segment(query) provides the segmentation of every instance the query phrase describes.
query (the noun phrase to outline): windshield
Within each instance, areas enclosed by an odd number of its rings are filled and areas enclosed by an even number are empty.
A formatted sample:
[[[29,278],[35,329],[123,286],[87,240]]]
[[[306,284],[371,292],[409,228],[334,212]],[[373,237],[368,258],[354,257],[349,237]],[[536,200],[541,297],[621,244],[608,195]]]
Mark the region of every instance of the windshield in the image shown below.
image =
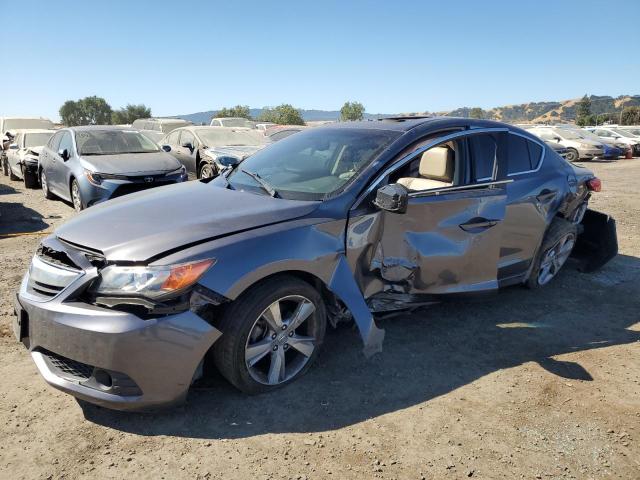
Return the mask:
[[[615,128],[610,129],[610,130],[621,136],[625,137],[626,138],[634,138],[634,135],[627,131],[621,129]]]
[[[24,148],[31,148],[45,145],[52,136],[54,132],[43,132],[39,133],[25,133]]]
[[[206,128],[195,130],[198,136],[207,147],[226,146],[245,146],[266,145],[269,141],[262,132],[257,130],[244,130],[229,128],[214,127],[210,129]]]
[[[186,122],[176,122],[174,123],[162,123],[160,124],[160,128],[163,133],[168,133],[178,128],[184,127],[188,125],[188,123]]]
[[[225,127],[239,127],[254,128],[255,122],[247,119],[241,118],[220,118],[221,124]]]
[[[256,174],[273,188],[280,197],[293,199],[322,200],[329,194],[338,190],[365,168],[369,164],[398,136],[399,132],[385,130],[363,129],[337,129],[320,128],[304,131],[291,136],[260,151],[243,161],[240,166],[229,175],[228,180],[232,188],[259,192],[263,191],[258,181],[246,172]]]
[[[576,132],[566,129],[559,129],[554,132],[564,139],[577,140],[583,138],[582,135]]]
[[[640,128],[625,128],[623,130],[628,132],[637,137],[640,136]]]
[[[602,142],[602,139],[596,135],[592,132],[588,131],[581,131],[580,130],[579,135],[583,138],[591,140],[598,142]]]
[[[111,155],[131,153],[149,153],[159,151],[159,147],[146,137],[139,132],[134,130],[87,130],[75,132],[78,155]]]
[[[53,124],[50,120],[46,119],[26,119],[11,118],[5,119],[4,126],[4,133],[9,130],[24,129],[46,129],[53,128]]]

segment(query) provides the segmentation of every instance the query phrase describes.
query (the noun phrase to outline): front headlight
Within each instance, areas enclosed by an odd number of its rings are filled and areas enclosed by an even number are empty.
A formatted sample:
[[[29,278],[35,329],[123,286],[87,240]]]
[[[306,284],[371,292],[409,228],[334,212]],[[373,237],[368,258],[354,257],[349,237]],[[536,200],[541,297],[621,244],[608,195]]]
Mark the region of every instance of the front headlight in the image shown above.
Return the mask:
[[[111,296],[140,296],[155,299],[176,294],[191,286],[215,263],[214,258],[195,262],[174,265],[160,266],[122,266],[112,265],[102,270],[99,278],[92,288],[93,292],[98,295]]]
[[[186,169],[184,165],[181,165],[179,168],[173,171],[166,173],[166,176],[170,176],[178,174],[183,175],[187,174],[186,173]]]

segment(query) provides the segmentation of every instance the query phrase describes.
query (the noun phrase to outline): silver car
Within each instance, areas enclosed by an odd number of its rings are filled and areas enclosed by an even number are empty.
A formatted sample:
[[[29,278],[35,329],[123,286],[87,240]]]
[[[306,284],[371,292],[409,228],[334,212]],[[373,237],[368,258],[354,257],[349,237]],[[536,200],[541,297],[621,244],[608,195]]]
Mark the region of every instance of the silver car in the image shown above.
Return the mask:
[[[185,169],[176,160],[139,132],[128,128],[106,126],[69,127],[59,131],[51,138],[40,154],[40,181],[45,197],[50,198],[56,196],[73,203],[74,208],[78,211],[106,200],[145,189],[181,182],[187,179]]]
[[[153,141],[157,143],[167,134],[176,129],[187,126],[192,125],[192,122],[176,118],[147,118],[145,119],[138,119],[133,122],[131,126],[136,129]]]
[[[211,178],[216,176],[225,169],[238,163],[272,142],[262,132],[257,129],[202,126],[192,126],[175,130],[160,141],[163,149],[172,154],[185,166],[190,178]]]
[[[558,143],[567,149],[566,160],[573,162],[582,159],[587,159],[602,158],[604,155],[604,146],[599,142],[584,138],[579,132],[572,128],[560,127],[548,127],[535,127],[527,128],[527,130],[544,140]]]

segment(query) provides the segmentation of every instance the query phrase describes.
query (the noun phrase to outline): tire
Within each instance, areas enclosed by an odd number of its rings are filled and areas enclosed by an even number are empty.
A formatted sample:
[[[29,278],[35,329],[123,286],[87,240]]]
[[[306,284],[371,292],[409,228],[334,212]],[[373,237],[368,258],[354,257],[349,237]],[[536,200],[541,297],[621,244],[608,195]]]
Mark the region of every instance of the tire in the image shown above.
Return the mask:
[[[25,188],[31,189],[35,189],[38,188],[39,184],[38,183],[38,179],[36,174],[32,172],[28,172],[23,170],[23,176]]]
[[[80,190],[79,185],[76,179],[73,179],[70,186],[70,195],[74,208],[78,213],[84,209],[84,206]]]
[[[575,149],[569,147],[567,153],[565,157],[567,161],[572,162],[578,161],[580,158],[579,152]]]
[[[211,163],[204,161],[202,162],[201,163],[200,168],[198,174],[198,178],[201,179],[211,178],[217,176],[216,168]]]
[[[323,342],[326,329],[326,309],[320,293],[308,283],[291,276],[282,276],[270,279],[249,289],[225,309],[219,326],[223,334],[213,348],[213,360],[220,373],[238,389],[248,394],[256,394],[270,391],[282,387],[303,375],[313,363]],[[293,312],[304,312],[298,326],[292,325]],[[277,321],[276,311],[280,312],[285,329]],[[283,359],[285,364],[282,369],[276,368]],[[272,309],[277,302],[278,308]],[[309,305],[314,305],[313,311]]]
[[[10,180],[16,181],[20,180],[20,178],[14,174],[12,169],[8,165],[9,171],[9,176]],[[8,161],[7,162],[8,164]]]
[[[2,168],[4,176],[9,176],[9,171],[8,162],[6,158],[7,157],[2,156],[1,161],[2,159]]]
[[[45,198],[50,200],[54,198],[54,196],[51,192],[49,188],[48,181],[45,174],[44,170],[41,170],[40,175],[40,181],[42,190]]]
[[[531,289],[539,288],[549,283],[558,273],[570,255],[577,239],[577,227],[575,224],[563,219],[556,218],[552,223],[545,235],[541,246],[534,261],[534,265],[528,278],[526,284]]]

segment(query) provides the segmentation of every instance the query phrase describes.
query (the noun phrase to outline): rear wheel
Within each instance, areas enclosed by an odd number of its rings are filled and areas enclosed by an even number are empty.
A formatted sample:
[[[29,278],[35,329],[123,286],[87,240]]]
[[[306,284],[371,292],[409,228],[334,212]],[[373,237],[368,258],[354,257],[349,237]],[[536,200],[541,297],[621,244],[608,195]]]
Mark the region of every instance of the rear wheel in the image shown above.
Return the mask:
[[[569,147],[565,159],[571,162],[579,161],[580,157],[579,153],[576,149],[570,148]]]
[[[283,276],[252,288],[229,306],[223,315],[220,327],[223,333],[222,337],[214,346],[214,361],[220,373],[239,389],[250,394],[265,392],[278,388],[298,378],[311,366],[317,355],[324,338],[326,326],[326,312],[322,298],[317,290],[307,283],[294,277]]]
[[[47,179],[46,174],[43,169],[40,174],[40,178],[41,186],[43,193],[46,199],[53,199],[54,197],[49,188],[48,180]]]
[[[20,180],[20,178],[14,174],[13,170],[12,170],[10,165],[8,165],[9,170],[9,174],[10,180],[14,180],[15,181]]]
[[[541,248],[536,257],[534,266],[526,283],[529,288],[539,288],[549,283],[558,273],[569,257],[575,245],[577,237],[577,228],[575,224],[563,219],[557,218],[553,222],[545,235]]]
[[[71,197],[74,208],[78,213],[84,209],[80,190],[77,180],[73,179],[70,187],[71,191]]]
[[[9,175],[9,171],[8,162],[6,158],[6,157],[3,156],[1,160],[2,160],[2,167],[3,173],[6,177],[7,176]]]

